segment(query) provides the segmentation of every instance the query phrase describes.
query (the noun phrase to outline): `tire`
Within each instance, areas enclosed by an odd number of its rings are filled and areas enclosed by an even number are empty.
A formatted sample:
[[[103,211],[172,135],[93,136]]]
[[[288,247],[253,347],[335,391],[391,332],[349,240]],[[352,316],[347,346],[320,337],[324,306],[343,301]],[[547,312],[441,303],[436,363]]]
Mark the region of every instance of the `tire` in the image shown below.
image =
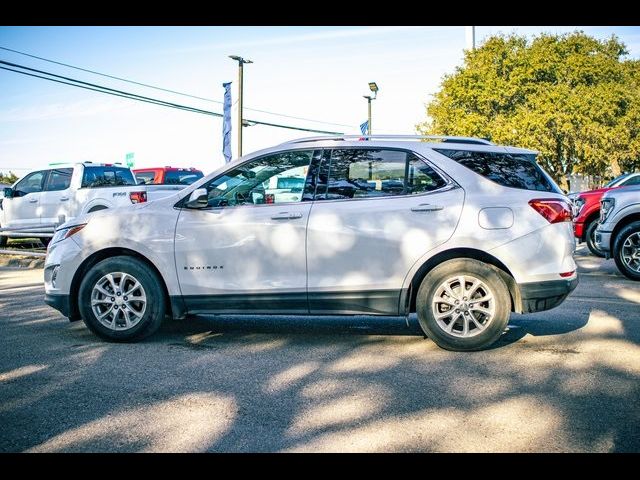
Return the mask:
[[[598,225],[598,220],[594,218],[587,226],[585,230],[585,240],[586,244],[592,255],[604,258],[606,253],[597,247],[595,243],[595,231]]]
[[[8,238],[7,236],[1,235],[0,238],[0,248],[5,248],[7,244]],[[0,227],[1,228],[2,228],[1,224]]]
[[[423,280],[417,293],[416,306],[419,323],[424,333],[440,347],[451,351],[472,351],[485,349],[495,342],[503,333],[508,323],[511,309],[511,299],[507,286],[494,267],[473,259],[460,258],[447,261],[439,265],[429,272]],[[460,282],[458,277],[463,277],[466,292],[471,291],[476,280],[482,283],[472,291],[472,297],[477,299],[491,297],[491,299],[474,304],[462,299],[470,297],[461,294],[458,298]],[[449,286],[450,294],[446,293],[445,285]],[[460,306],[459,313],[456,313],[456,306]],[[469,326],[464,334],[465,323]],[[463,314],[466,309],[468,315]]]
[[[91,268],[82,280],[79,291],[79,309],[84,322],[91,331],[103,339],[118,342],[131,342],[140,340],[153,334],[158,330],[164,317],[166,308],[164,293],[161,286],[163,281],[154,270],[145,263],[135,258],[127,256],[115,256],[101,261]],[[136,279],[141,284],[139,288],[131,289]],[[127,301],[124,294],[127,290],[131,292]],[[98,317],[98,314],[106,314],[102,322]],[[100,302],[93,308],[92,299]],[[106,276],[110,274],[113,282]],[[146,297],[146,303],[141,301]],[[111,297],[100,292],[108,293]],[[124,282],[124,287],[120,284]]]
[[[616,236],[613,243],[613,256],[616,264],[621,273],[631,280],[640,281],[640,221],[635,221],[624,227]]]
[[[49,242],[50,244],[51,238],[49,237],[40,237],[39,239],[42,244],[43,244],[45,248],[48,247]]]

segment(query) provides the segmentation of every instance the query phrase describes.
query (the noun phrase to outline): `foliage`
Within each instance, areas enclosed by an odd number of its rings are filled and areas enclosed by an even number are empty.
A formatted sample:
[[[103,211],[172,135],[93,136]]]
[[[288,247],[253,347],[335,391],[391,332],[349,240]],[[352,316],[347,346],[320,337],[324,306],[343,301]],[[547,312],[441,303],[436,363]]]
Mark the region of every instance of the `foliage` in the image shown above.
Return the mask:
[[[6,173],[0,172],[0,184],[6,184],[11,185],[17,181],[19,177],[14,173],[10,171],[7,175]]]
[[[562,35],[543,34],[531,40],[515,35],[501,35],[490,37],[478,50],[465,52],[464,64],[453,73],[444,77],[441,89],[427,106],[428,121],[417,126],[420,133],[484,137],[498,143],[530,148],[540,152],[539,161],[557,181],[564,183],[566,175],[573,173],[613,176],[640,168],[640,61],[623,59],[627,52],[625,46],[614,36],[607,40],[598,40],[579,32]]]

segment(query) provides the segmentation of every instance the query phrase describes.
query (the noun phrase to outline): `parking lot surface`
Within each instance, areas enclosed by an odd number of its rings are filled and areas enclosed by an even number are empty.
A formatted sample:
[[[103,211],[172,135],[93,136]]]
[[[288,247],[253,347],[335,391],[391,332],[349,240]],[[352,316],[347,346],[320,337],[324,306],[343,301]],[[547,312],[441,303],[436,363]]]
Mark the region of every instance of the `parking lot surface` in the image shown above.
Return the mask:
[[[613,261],[590,257],[582,246],[577,255],[581,274],[579,287],[558,309],[527,315],[512,315],[508,332],[488,351],[469,353],[446,352],[422,337],[414,315],[408,328],[403,317],[293,317],[225,316],[166,323],[158,334],[138,344],[109,344],[98,339],[80,322],[71,323],[43,303],[42,270],[0,267],[0,452],[309,451],[356,451],[379,452],[408,451],[462,451],[485,452],[577,451],[581,452],[640,451],[640,283],[627,280],[618,273]]]

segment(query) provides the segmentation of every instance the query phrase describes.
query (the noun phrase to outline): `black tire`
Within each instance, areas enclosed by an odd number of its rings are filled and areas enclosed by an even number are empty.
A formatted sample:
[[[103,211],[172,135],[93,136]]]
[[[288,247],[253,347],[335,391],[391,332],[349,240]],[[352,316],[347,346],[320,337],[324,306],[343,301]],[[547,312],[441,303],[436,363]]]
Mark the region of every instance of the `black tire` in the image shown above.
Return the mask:
[[[416,306],[418,319],[423,332],[439,346],[447,350],[458,351],[472,351],[485,349],[495,342],[506,329],[511,311],[511,301],[508,289],[495,267],[473,259],[460,258],[447,261],[439,265],[429,272],[423,280],[417,293]],[[485,328],[472,336],[463,337],[447,332],[438,323],[434,315],[432,303],[438,291],[445,281],[452,279],[460,275],[472,277],[482,281],[494,299],[494,315],[488,320],[483,314],[479,314],[480,322]],[[452,327],[455,331],[459,321],[470,317],[460,317],[459,319],[449,321],[457,324]],[[469,332],[477,328],[469,322]],[[475,306],[487,306],[489,303],[482,303]],[[452,316],[454,311],[452,306]]]
[[[5,248],[7,244],[8,238],[7,236],[1,235],[0,238],[0,248]],[[0,228],[2,228],[1,226],[0,224]]]
[[[598,248],[595,243],[595,231],[598,225],[598,220],[594,218],[591,222],[587,224],[584,235],[586,244],[592,255],[604,258],[605,256],[605,252]]]
[[[45,248],[48,247],[49,242],[50,244],[51,238],[49,237],[40,237],[39,239],[42,244],[43,244]]]
[[[613,243],[613,256],[616,264],[621,273],[631,280],[640,281],[640,272],[633,269],[623,260],[623,247],[628,238],[635,234],[640,234],[640,221],[635,221],[624,227],[616,236]],[[636,262],[635,265],[639,265]]]
[[[145,263],[135,258],[127,256],[116,256],[101,261],[91,268],[83,278],[79,291],[79,309],[84,322],[91,331],[103,339],[118,342],[131,342],[140,340],[153,334],[158,330],[164,317],[166,308],[164,293],[162,287],[162,281],[154,270]],[[131,275],[140,282],[146,296],[146,308],[138,323],[129,329],[123,330],[113,330],[102,324],[95,315],[91,306],[91,297],[94,287],[99,280],[107,274],[121,272]]]

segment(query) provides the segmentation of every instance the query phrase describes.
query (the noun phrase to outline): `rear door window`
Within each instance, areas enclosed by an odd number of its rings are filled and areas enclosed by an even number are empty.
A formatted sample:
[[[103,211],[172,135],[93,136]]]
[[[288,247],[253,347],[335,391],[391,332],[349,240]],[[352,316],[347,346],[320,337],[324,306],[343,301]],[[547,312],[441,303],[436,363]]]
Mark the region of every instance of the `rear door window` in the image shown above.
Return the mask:
[[[98,166],[94,167],[85,167],[83,175],[82,186],[84,188],[94,188],[120,186],[137,185],[132,173],[129,169],[116,167],[102,166]]]
[[[447,183],[434,169],[411,152],[401,150],[379,149],[333,149],[330,159],[325,158],[319,172],[316,200],[374,198],[425,193],[442,187]]]
[[[73,172],[73,168],[61,168],[50,171],[49,176],[45,190],[48,191],[59,191],[69,189]]]
[[[454,160],[480,175],[502,186],[521,189],[561,193],[557,187],[547,177],[537,163],[523,155],[495,152],[443,149],[433,149],[437,152]]]

